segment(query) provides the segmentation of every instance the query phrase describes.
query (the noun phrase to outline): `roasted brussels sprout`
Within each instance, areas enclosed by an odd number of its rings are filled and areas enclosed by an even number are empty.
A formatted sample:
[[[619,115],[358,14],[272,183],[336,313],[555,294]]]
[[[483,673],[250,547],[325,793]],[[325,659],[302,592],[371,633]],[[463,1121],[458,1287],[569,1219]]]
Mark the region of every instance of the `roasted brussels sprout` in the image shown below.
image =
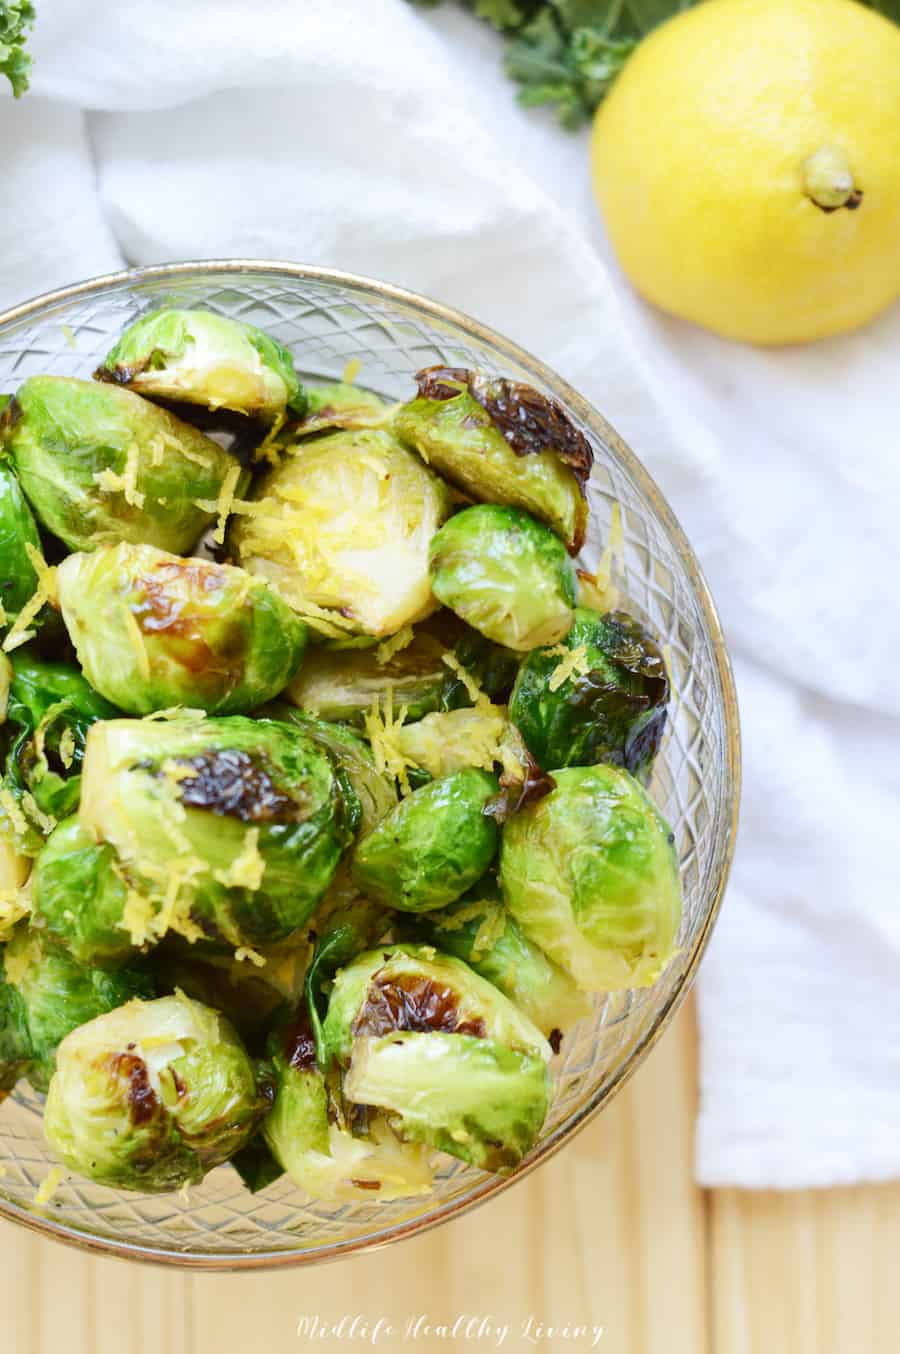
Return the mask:
[[[273,1107],[264,1124],[263,1135],[274,1157],[292,1180],[312,1197],[335,1201],[382,1201],[428,1193],[433,1179],[426,1148],[418,1144],[400,1141],[383,1114],[373,1109],[347,1115],[316,1063],[315,1045],[306,1010],[300,1007],[294,1019],[274,1033],[269,1052],[275,1075],[276,1093]]]
[[[32,878],[32,907],[36,923],[82,964],[114,969],[134,958],[135,947],[127,919],[136,910],[135,924],[139,941],[143,943],[144,913],[152,911],[130,887],[113,847],[97,840],[73,815],[60,823],[50,835],[35,863]]]
[[[434,781],[411,793],[357,844],[352,860],[351,875],[363,894],[390,907],[415,912],[441,907],[459,897],[486,872],[496,852],[498,839],[497,825],[484,811],[489,800],[499,792],[498,779],[484,771],[470,768]]]
[[[36,524],[16,478],[7,464],[0,462],[0,589],[0,634],[13,623],[25,605],[31,600],[37,588],[38,578],[31,553],[41,554],[41,545]]]
[[[14,832],[0,809],[0,945],[9,939],[16,924],[31,911],[31,892],[28,886],[32,862],[17,849]]]
[[[221,1012],[233,1025],[250,1052],[261,1055],[264,1051],[266,1036],[285,1006],[298,1000],[303,990],[303,973],[312,951],[304,933],[293,949],[280,952],[277,947],[265,947],[251,958],[236,959],[234,955],[201,954],[174,935],[163,941],[144,962],[154,981],[158,995],[183,994]]]
[[[118,711],[94,691],[78,670],[66,664],[43,661],[25,649],[12,655],[13,675],[9,690],[6,720],[15,733],[7,759],[0,804],[10,795],[19,809],[18,817],[27,823],[27,832],[20,834],[20,845],[27,854],[36,854],[46,836],[58,820],[73,812],[79,804],[80,774],[88,729],[98,720],[115,716]]]
[[[446,712],[435,712],[414,723],[393,728],[391,735],[394,747],[408,767],[416,767],[427,771],[430,777],[438,779],[468,767],[478,767],[488,771],[493,770],[495,763],[503,761],[508,723],[504,709],[484,700],[473,706]]]
[[[330,384],[306,386],[306,393],[308,401],[306,414],[291,430],[294,437],[301,437],[329,429],[342,428],[346,429],[385,426],[390,419],[393,410],[380,397],[371,392],[352,384],[339,382]]]
[[[253,326],[203,310],[162,309],[151,313],[131,324],[94,374],[97,380],[119,384],[147,397],[203,406],[211,410],[225,409],[270,423],[284,417],[287,410],[299,418],[306,412],[306,398],[289,353],[281,344]]]
[[[153,997],[153,983],[147,973],[133,967],[110,974],[79,963],[64,951],[50,944],[37,932],[21,924],[5,948],[2,955],[3,984],[16,992],[21,1000],[26,1035],[27,1067],[24,1073],[37,1091],[46,1091],[55,1066],[57,1048],[62,1039],[76,1027],[121,1005],[133,997]],[[5,1074],[0,1068],[0,1082]]]
[[[269,1105],[266,1089],[258,1084],[253,1064],[228,1021],[212,1009],[178,994],[149,1001],[134,1000],[79,1027],[64,1039],[57,1050],[57,1067],[48,1091],[44,1121],[47,1140],[69,1169],[112,1187],[159,1193],[198,1183],[211,1168],[225,1161],[251,1138]]]
[[[504,827],[499,876],[508,908],[528,937],[586,991],[618,990],[652,985],[675,954],[681,911],[681,894],[678,863],[669,828],[639,783],[626,772],[607,764],[554,771],[555,788],[545,798],[513,815]]]
[[[506,704],[514,684],[522,654],[492,642],[475,630],[463,625],[454,645],[454,656],[457,661],[453,666],[453,674],[445,689],[441,707],[450,710],[471,704],[473,700],[471,688],[473,683],[483,695],[495,703]]]
[[[547,770],[602,761],[623,766],[642,781],[648,777],[665,728],[669,687],[665,664],[658,647],[636,620],[618,611],[604,615],[579,607],[572,627],[560,646],[533,651],[523,662],[510,701],[510,717],[518,727],[536,761]]]
[[[96,725],[88,738],[80,819],[83,828],[118,852],[117,872],[129,887],[124,921],[134,945],[150,944],[172,929],[191,941],[203,940],[238,949],[282,941],[303,925],[323,896],[360,817],[360,808],[348,779],[303,731],[279,721],[235,718],[158,721],[116,720]]]
[[[585,437],[574,426],[559,405],[531,387],[461,369],[434,367],[417,373],[419,396],[400,408],[393,423],[396,433],[441,473],[478,501],[509,504],[524,509],[549,525],[561,537],[574,556],[584,543],[588,514],[585,490],[594,455]]]
[[[436,607],[428,576],[428,544],[450,511],[450,494],[445,484],[386,431],[341,431],[297,445],[285,461],[265,477],[256,490],[254,511],[241,514],[231,536],[240,564],[277,585],[282,596],[323,639],[352,646],[388,636],[429,614]]]
[[[433,593],[441,602],[486,637],[517,652],[560,640],[572,625],[576,600],[576,573],[564,547],[553,532],[520,509],[480,503],[456,514],[432,537],[429,560]]]
[[[337,973],[323,1030],[327,1054],[343,1071],[342,1091],[345,1101],[382,1110],[399,1137],[446,1151],[485,1170],[505,1172],[515,1167],[537,1138],[549,1104],[550,1086],[547,1065],[552,1051],[538,1029],[505,996],[460,961],[425,946],[392,946],[368,952]]]
[[[306,641],[306,627],[264,581],[233,567],[201,559],[185,559],[153,548],[125,543],[70,555],[58,568],[58,588],[63,617],[84,672],[93,686],[126,713],[141,715],[181,705],[220,714],[244,713],[275,697],[293,676],[302,658]]]
[[[216,515],[217,499],[240,491],[247,479],[235,457],[198,431],[128,390],[68,378],[41,376],[27,379],[0,417],[0,457],[9,457],[23,490],[40,522],[72,550],[89,550],[121,540],[147,544],[178,553],[189,550]]]
[[[374,705],[381,705],[389,695],[395,711],[406,709],[406,719],[414,720],[441,707],[451,679],[444,657],[453,648],[432,621],[416,626],[407,645],[389,654],[380,647],[358,650],[313,649],[307,655],[302,667],[287,689],[286,696],[296,705],[321,719],[361,725]]]
[[[412,923],[416,937],[463,961],[502,992],[523,1011],[555,1046],[561,1034],[591,1011],[589,997],[528,938],[505,907],[496,879],[488,874],[457,902],[444,909],[423,914]]]

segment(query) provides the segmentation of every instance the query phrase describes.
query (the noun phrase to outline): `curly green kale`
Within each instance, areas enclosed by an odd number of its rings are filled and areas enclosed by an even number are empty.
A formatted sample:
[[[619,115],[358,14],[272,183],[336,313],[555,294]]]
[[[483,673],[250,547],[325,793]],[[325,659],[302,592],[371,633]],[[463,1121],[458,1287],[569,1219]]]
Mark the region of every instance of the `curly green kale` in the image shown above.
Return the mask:
[[[20,97],[28,88],[31,59],[24,47],[26,32],[33,24],[35,19],[35,10],[30,0],[0,0],[0,76],[6,76],[16,97]]]

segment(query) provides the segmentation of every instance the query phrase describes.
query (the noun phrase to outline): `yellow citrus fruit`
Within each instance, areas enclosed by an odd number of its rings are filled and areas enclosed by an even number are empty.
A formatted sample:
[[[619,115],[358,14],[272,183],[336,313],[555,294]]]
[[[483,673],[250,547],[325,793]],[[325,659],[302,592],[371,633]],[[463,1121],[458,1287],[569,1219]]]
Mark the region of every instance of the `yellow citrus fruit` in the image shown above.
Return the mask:
[[[900,296],[900,27],[850,0],[708,0],[662,25],[639,45],[596,116],[591,147],[595,190],[614,250],[639,292],[666,310],[730,337],[766,344],[801,342],[847,331],[864,324]]]

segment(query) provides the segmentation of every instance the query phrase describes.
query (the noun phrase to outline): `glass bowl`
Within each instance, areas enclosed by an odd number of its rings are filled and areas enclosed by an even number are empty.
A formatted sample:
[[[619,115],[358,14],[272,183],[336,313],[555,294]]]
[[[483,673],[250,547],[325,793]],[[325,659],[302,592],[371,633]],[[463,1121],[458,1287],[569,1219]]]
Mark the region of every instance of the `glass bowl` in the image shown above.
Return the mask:
[[[672,713],[650,791],[673,827],[681,864],[685,903],[678,956],[653,989],[597,997],[592,1014],[567,1035],[553,1065],[558,1090],[539,1144],[512,1177],[494,1178],[446,1157],[429,1198],[389,1203],[310,1203],[284,1178],[255,1196],[245,1190],[231,1166],[219,1167],[186,1197],[133,1194],[70,1177],[42,1208],[33,1198],[54,1163],[43,1139],[39,1097],[20,1089],[0,1107],[0,1215],[84,1248],[128,1258],[210,1269],[288,1265],[333,1258],[420,1232],[496,1195],[554,1153],[606,1104],[651,1049],[691,984],[721,902],[734,843],[739,792],[739,732],[733,683],[719,620],[692,549],[655,483],[602,417],[553,372],[520,348],[465,316],[399,288],[327,270],[284,263],[231,260],[168,265],[107,276],[50,293],[0,315],[0,392],[9,392],[37,372],[88,377],[122,330],[144,310],[164,305],[201,306],[260,325],[292,350],[299,372],[334,379],[358,361],[360,383],[390,398],[410,397],[414,371],[433,364],[482,368],[530,383],[558,400],[592,444],[596,460],[589,488],[592,517],[583,559],[591,569],[601,557],[614,511],[620,514],[623,540],[618,575],[626,606],[660,634],[673,679]]]

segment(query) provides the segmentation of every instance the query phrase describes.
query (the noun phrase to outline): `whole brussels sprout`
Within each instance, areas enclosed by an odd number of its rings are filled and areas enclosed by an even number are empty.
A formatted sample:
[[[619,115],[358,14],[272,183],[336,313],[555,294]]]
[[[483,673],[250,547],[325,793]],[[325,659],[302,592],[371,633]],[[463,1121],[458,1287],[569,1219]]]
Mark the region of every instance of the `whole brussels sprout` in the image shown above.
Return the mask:
[[[220,714],[245,713],[277,695],[292,677],[303,657],[307,631],[288,606],[263,582],[240,569],[202,559],[186,559],[146,546],[123,543],[69,556],[58,568],[59,597],[64,620],[85,674],[94,687],[126,713],[141,715],[181,705]]]
[[[534,1144],[549,1107],[550,1083],[547,1066],[552,1050],[537,1028],[504,995],[460,961],[425,946],[392,946],[363,954],[337,974],[323,1027],[327,1054],[343,1071],[342,1091],[345,1101],[382,1110],[399,1137],[446,1151],[484,1170],[503,1173],[513,1169]]]
[[[119,384],[147,397],[199,405],[211,410],[225,409],[270,423],[284,417],[287,410],[300,417],[306,411],[306,398],[288,350],[256,327],[200,309],[192,310],[162,309],[147,314],[127,328],[94,375],[97,380]]]
[[[29,854],[35,854],[56,821],[72,813],[78,807],[81,782],[80,775],[88,730],[97,720],[116,716],[117,709],[96,693],[77,669],[64,663],[46,662],[25,649],[13,654],[6,720],[15,733],[7,758],[0,800],[5,792],[13,797],[30,828],[21,846]]]
[[[60,823],[50,835],[37,858],[32,877],[32,908],[35,920],[45,934],[52,937],[80,963],[112,969],[127,963],[134,958],[135,948],[125,919],[135,900],[114,848],[83,828],[74,814]]]
[[[0,559],[2,566],[0,573],[0,635],[14,622],[20,612],[36,591],[38,578],[28,547],[34,552],[41,553],[41,544],[36,524],[16,478],[7,464],[0,462]]]
[[[307,655],[303,665],[284,693],[295,705],[323,720],[345,722],[361,726],[374,705],[378,706],[390,696],[395,712],[405,708],[407,719],[414,720],[441,707],[451,676],[443,658],[451,649],[445,636],[431,620],[414,629],[410,643],[389,656],[374,648],[359,650],[313,649]]]
[[[276,1031],[270,1041],[269,1056],[274,1069],[276,1092],[273,1108],[264,1123],[263,1134],[273,1156],[293,1181],[312,1197],[332,1201],[384,1201],[429,1193],[433,1176],[425,1147],[401,1141],[380,1112],[369,1110],[352,1117],[342,1112],[316,1063],[315,1045],[305,1010],[301,1006],[294,1019]]]
[[[510,700],[510,717],[520,730],[533,757],[546,770],[605,761],[622,766],[642,780],[648,779],[665,728],[669,687],[665,664],[658,647],[638,622],[620,611],[602,615],[585,608],[578,608],[571,629],[559,647],[533,651],[522,664]]]
[[[530,940],[506,909],[496,880],[488,874],[459,900],[445,909],[422,914],[413,924],[416,937],[465,962],[477,973],[495,986],[529,1017],[556,1049],[560,1035],[591,1011],[589,996],[578,989],[572,978],[555,964]]]
[[[500,862],[500,881],[508,908],[526,934],[585,991],[621,990],[653,985],[675,954],[681,913],[681,893],[678,863],[669,828],[639,783],[626,772],[608,765],[564,769],[554,773],[555,790],[510,818],[504,828]]]
[[[328,429],[376,427],[386,425],[394,411],[380,397],[369,391],[352,384],[339,382],[328,384],[306,386],[307,401],[307,413],[291,430],[293,437],[302,437]]]
[[[441,473],[476,500],[518,506],[549,525],[565,542],[571,554],[577,554],[584,542],[588,516],[585,488],[594,461],[590,445],[557,403],[528,386],[462,369],[435,367],[417,373],[418,397],[401,407],[394,420],[395,432]]]
[[[27,379],[0,417],[0,457],[10,458],[22,489],[41,523],[72,550],[89,550],[121,540],[147,544],[180,553],[190,549],[215,516],[216,501],[227,489],[237,493],[248,480],[235,457],[192,427],[128,390],[63,377],[41,376]]]
[[[255,491],[255,511],[241,514],[231,537],[242,567],[273,582],[290,606],[323,638],[350,647],[388,636],[431,613],[436,607],[428,577],[428,544],[450,510],[450,492],[441,480],[384,430],[342,431],[298,444],[284,462],[265,476]]]
[[[281,720],[302,730],[318,746],[323,749],[345,774],[359,802],[360,810],[359,832],[367,833],[397,804],[397,794],[392,782],[376,769],[371,749],[352,729],[312,717],[297,709],[280,702],[267,707],[262,713],[270,718]]]
[[[137,996],[150,997],[154,995],[153,983],[147,973],[135,967],[122,969],[112,974],[81,964],[63,950],[48,944],[42,935],[25,925],[20,925],[5,948],[2,956],[3,984],[13,989],[21,999],[27,1041],[28,1063],[25,1074],[38,1092],[46,1091],[55,1067],[57,1046],[71,1030]]]
[[[57,1067],[48,1091],[44,1120],[46,1139],[69,1169],[105,1185],[160,1194],[199,1182],[210,1169],[228,1159],[252,1137],[268,1107],[267,1087],[258,1084],[253,1065],[230,1023],[217,1012],[180,994],[149,1001],[134,1000],[77,1028],[64,1039],[57,1050]]]
[[[364,895],[399,910],[416,912],[444,906],[461,895],[486,872],[496,852],[499,832],[493,819],[484,813],[487,802],[499,792],[498,779],[482,770],[470,768],[431,782],[409,795],[357,844],[350,867],[354,881]]]
[[[477,504],[454,515],[432,538],[429,555],[432,589],[439,600],[484,636],[512,650],[529,650],[543,644],[553,644],[566,634],[574,617],[577,582],[575,570],[559,538],[523,510],[491,504]]]
[[[237,717],[159,721],[114,720],[95,725],[88,739],[80,820],[83,828],[118,852],[117,871],[129,887],[124,919],[134,945],[154,942],[173,929],[190,941],[205,939],[223,946],[243,948],[284,940],[304,924],[324,894],[359,821],[360,808],[348,779],[305,733],[280,721]]]

